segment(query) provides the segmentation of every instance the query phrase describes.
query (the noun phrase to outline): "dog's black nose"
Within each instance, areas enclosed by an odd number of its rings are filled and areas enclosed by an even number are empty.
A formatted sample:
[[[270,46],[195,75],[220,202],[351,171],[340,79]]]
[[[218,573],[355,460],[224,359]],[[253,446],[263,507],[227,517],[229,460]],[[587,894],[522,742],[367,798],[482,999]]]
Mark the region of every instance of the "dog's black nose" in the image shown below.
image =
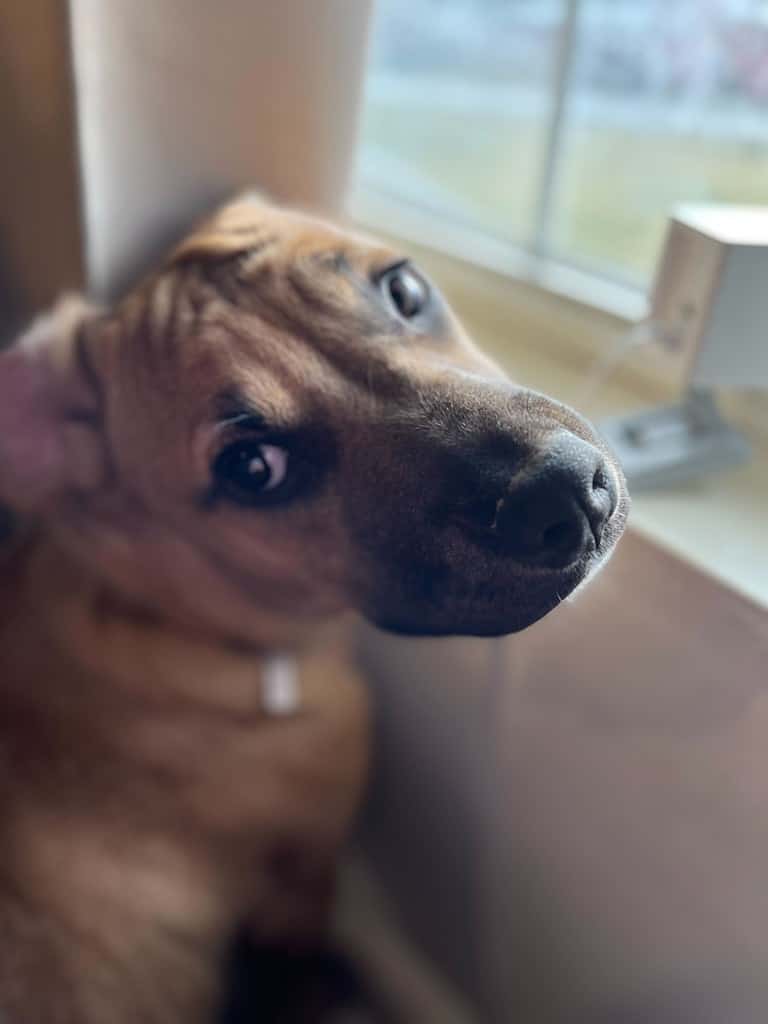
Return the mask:
[[[617,498],[616,482],[600,452],[592,445],[571,434],[562,432],[528,475],[523,470],[521,483],[514,484],[489,507],[489,502],[477,503],[471,522],[465,515],[462,522],[476,541],[514,559],[522,565],[563,569],[588,552],[599,547],[604,527],[616,508]]]

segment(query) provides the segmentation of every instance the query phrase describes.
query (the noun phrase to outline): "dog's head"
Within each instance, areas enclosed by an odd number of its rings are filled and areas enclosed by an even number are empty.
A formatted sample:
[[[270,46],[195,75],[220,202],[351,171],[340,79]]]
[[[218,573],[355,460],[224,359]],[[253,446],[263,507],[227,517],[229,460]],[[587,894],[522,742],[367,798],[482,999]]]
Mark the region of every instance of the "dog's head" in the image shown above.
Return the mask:
[[[100,313],[67,304],[0,359],[0,495],[7,504],[30,509],[135,598],[193,610],[240,635],[252,619],[307,621],[352,606],[383,627],[414,634],[502,634],[522,629],[550,611],[608,557],[624,527],[628,498],[618,463],[585,420],[556,401],[517,386],[474,347],[426,276],[395,251],[303,215],[244,198],[222,209],[181,244],[163,267],[110,312]]]

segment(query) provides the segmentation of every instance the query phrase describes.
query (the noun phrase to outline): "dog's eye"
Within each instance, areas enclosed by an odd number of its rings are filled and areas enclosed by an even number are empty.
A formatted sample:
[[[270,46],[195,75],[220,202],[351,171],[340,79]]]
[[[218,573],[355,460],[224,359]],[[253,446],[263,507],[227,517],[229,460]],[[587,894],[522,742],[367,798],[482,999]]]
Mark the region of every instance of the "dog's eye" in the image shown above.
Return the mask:
[[[385,272],[380,281],[381,287],[385,295],[398,314],[404,319],[410,320],[422,313],[429,299],[429,288],[425,281],[407,264],[400,264]]]
[[[286,479],[288,471],[288,452],[283,448],[275,445],[244,440],[232,444],[222,450],[213,462],[212,471],[217,491],[238,502],[247,504],[255,501],[260,497],[277,490]]]

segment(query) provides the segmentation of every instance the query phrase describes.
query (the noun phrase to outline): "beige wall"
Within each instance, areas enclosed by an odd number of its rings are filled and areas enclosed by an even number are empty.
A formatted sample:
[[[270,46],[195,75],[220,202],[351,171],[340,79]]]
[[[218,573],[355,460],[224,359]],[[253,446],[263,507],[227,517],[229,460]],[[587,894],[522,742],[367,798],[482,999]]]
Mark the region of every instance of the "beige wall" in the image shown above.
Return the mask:
[[[197,214],[236,189],[255,184],[280,198],[330,208],[340,205],[351,164],[366,48],[369,1],[361,0],[133,0],[129,3],[106,3],[102,0],[70,0],[81,135],[81,160],[86,200],[84,215],[90,286],[99,294],[107,294],[135,276],[152,252],[164,246]]]
[[[20,313],[48,304],[59,289],[78,286],[82,279],[76,149],[73,118],[66,7],[58,0],[0,0],[0,327],[12,317],[12,305]]]
[[[255,185],[279,197],[323,208],[340,206],[351,167],[366,50],[370,0],[133,0],[120,4],[99,0],[0,0],[0,287],[11,294],[0,301],[7,309],[12,298],[27,312],[49,302],[58,290],[85,282],[99,298],[118,291],[194,217],[233,190]]]

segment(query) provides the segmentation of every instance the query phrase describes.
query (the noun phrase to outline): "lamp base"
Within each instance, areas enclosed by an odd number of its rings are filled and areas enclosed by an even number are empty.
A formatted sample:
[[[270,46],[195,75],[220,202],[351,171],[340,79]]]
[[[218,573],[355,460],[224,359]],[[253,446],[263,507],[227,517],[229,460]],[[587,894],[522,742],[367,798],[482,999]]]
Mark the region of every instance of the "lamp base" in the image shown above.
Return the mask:
[[[694,389],[690,391],[679,405],[649,409],[637,414],[608,419],[599,424],[602,434],[612,447],[623,467],[630,489],[639,490],[658,489],[684,482],[747,462],[751,456],[751,446],[745,437],[722,418],[711,391]]]

